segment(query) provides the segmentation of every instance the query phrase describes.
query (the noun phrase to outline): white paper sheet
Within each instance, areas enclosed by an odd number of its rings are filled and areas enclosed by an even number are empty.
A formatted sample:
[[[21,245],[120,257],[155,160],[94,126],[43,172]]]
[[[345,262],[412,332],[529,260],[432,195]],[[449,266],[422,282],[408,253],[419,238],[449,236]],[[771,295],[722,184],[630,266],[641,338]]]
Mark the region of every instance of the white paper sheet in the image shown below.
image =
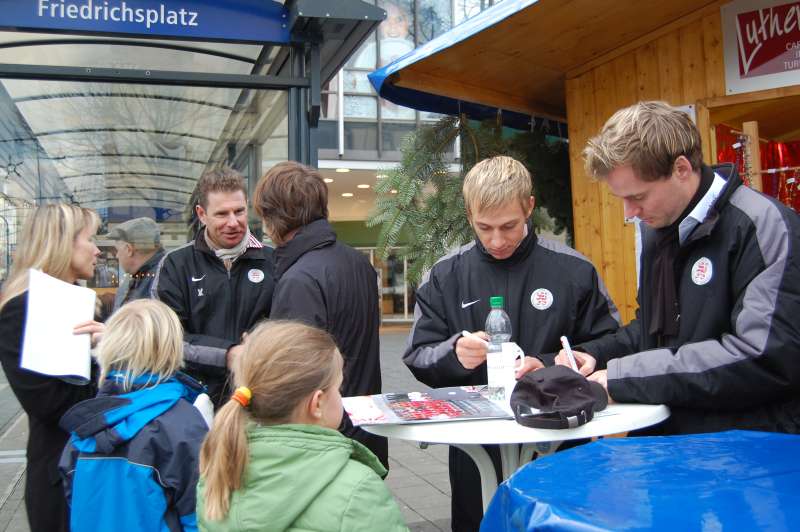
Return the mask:
[[[80,323],[93,319],[96,295],[93,290],[67,283],[36,270],[30,269],[29,274],[28,303],[22,352],[20,364],[22,368],[47,375],[62,377],[74,377],[87,382],[90,378],[90,358],[91,340],[89,334],[75,335],[72,330]]]

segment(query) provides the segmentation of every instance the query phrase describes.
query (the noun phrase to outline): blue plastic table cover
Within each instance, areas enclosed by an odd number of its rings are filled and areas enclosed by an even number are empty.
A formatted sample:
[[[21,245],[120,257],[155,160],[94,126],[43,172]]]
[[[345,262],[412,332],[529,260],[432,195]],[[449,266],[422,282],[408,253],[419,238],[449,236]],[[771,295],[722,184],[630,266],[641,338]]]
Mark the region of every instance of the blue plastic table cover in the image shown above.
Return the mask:
[[[765,432],[731,431],[721,433],[658,437],[637,437],[605,439],[538,459],[522,468],[500,486],[492,500],[481,525],[481,532],[551,530],[577,531],[622,530],[800,530],[800,436]]]

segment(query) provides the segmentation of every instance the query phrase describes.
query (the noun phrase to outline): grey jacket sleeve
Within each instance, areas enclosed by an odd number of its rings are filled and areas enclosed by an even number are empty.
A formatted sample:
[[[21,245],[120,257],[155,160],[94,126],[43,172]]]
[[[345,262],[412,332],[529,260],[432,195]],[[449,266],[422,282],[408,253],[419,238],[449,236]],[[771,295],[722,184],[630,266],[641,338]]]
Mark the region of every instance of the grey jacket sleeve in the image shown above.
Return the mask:
[[[211,368],[220,369],[226,369],[226,356],[228,349],[237,343],[226,339],[208,335],[192,333],[190,325],[191,313],[189,306],[189,298],[186,292],[186,284],[179,281],[185,277],[180,275],[175,264],[170,258],[170,254],[166,254],[159,264],[150,292],[152,298],[160,300],[171,308],[178,316],[184,329],[184,358],[187,362]]]
[[[464,368],[458,360],[455,353],[455,343],[461,335],[461,331],[451,331],[446,319],[441,288],[437,278],[430,272],[417,291],[413,326],[410,332],[403,360],[418,380],[432,387],[456,386],[469,384],[468,379],[474,371]]]

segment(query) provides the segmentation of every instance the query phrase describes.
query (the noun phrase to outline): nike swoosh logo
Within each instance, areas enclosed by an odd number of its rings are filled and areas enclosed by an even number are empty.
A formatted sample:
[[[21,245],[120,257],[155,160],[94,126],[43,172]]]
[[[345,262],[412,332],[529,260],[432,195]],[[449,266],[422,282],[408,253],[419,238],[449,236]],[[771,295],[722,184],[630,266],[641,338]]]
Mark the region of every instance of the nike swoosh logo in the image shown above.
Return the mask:
[[[480,301],[480,299],[479,299],[477,300],[476,300],[466,303],[462,301],[461,304],[461,308],[464,309]]]
[[[206,275],[201,276],[203,277],[195,278],[193,275],[191,278],[192,282],[196,282],[200,281],[204,279]]]

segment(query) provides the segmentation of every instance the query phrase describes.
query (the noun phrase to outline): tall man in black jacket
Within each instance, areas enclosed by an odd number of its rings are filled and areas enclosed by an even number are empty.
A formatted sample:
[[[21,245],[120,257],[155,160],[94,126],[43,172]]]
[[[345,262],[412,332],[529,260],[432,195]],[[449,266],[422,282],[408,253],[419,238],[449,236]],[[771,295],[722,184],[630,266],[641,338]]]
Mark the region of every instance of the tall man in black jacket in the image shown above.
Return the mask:
[[[669,434],[745,429],[800,433],[800,217],[776,201],[743,185],[733,166],[710,168],[702,163],[700,134],[688,115],[662,102],[641,102],[614,114],[583,151],[588,173],[604,181],[613,195],[622,198],[626,216],[641,219],[642,246],[637,318],[614,334],[576,346],[581,372],[604,384],[612,400],[623,402],[662,403],[669,405],[673,414],[656,430]]]
[[[296,162],[283,162],[274,166],[259,180],[254,193],[255,209],[263,220],[265,229],[275,244],[275,291],[270,319],[295,319],[328,331],[334,338],[344,360],[344,377],[341,391],[343,396],[367,395],[381,393],[381,381],[379,351],[379,315],[376,272],[365,255],[338,241],[328,221],[327,186],[316,170]],[[351,425],[345,414],[341,430],[345,435],[364,443],[388,469],[388,445],[386,439],[368,433]]]
[[[465,177],[463,191],[467,215],[476,235],[475,240],[439,260],[423,280],[416,293],[415,319],[403,360],[419,380],[432,387],[487,384],[485,342],[461,334],[464,329],[487,339],[483,329],[489,309],[489,297],[497,295],[504,296],[505,308],[512,322],[512,338],[528,355],[518,375],[551,364],[560,344],[560,335],[566,335],[575,342],[583,342],[616,330],[618,326],[618,314],[592,264],[583,256],[564,245],[538,238],[532,230],[530,219],[534,206],[531,175],[521,163],[509,157],[499,156],[479,162]],[[480,479],[476,466],[465,453],[451,446],[449,460],[452,495],[452,529],[457,532],[478,530],[482,514]],[[497,446],[484,446],[499,469],[499,452]]]
[[[151,290],[152,296],[164,302],[178,314],[184,328],[186,372],[208,386],[210,397],[217,407],[228,399],[227,388],[229,369],[242,350],[242,335],[259,321],[269,316],[274,285],[272,250],[262,245],[249,231],[246,189],[242,176],[232,169],[225,168],[206,172],[198,181],[198,203],[195,210],[202,225],[194,240],[166,254],[160,265]]]

